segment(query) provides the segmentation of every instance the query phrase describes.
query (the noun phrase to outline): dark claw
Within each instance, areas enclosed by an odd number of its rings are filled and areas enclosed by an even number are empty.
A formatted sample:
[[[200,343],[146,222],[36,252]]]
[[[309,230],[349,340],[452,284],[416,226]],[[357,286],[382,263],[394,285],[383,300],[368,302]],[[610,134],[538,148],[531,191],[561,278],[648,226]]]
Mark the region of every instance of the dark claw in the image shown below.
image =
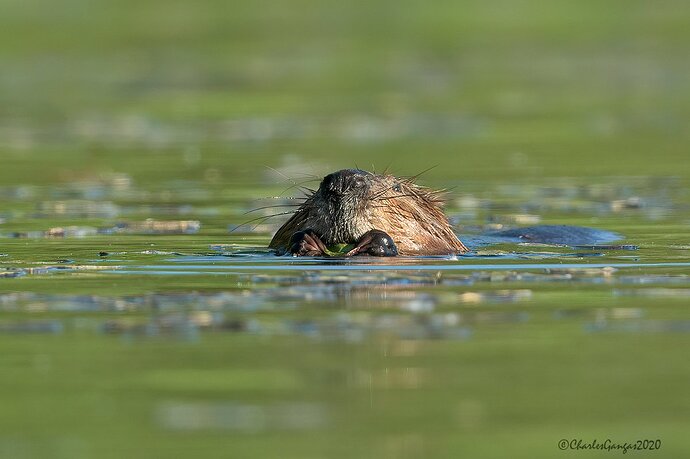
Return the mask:
[[[374,256],[397,256],[398,254],[397,248],[392,238],[385,232],[378,230],[370,230],[359,238],[356,246],[346,254],[350,256],[361,254],[366,254]]]
[[[312,229],[307,229],[305,230],[294,233],[291,239],[288,252],[294,256],[319,256],[324,255],[327,249],[325,245]]]

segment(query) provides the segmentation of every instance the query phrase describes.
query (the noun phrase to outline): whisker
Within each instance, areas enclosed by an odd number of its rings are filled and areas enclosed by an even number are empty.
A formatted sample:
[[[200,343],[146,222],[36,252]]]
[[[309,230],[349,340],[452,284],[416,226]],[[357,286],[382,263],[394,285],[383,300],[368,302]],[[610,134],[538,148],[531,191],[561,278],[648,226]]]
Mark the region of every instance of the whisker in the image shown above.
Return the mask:
[[[301,204],[279,204],[277,205],[264,206],[256,208],[255,208],[243,213],[242,215],[246,215],[257,211],[271,208],[290,207],[300,207],[303,205]]]
[[[289,197],[281,196],[265,196],[267,197],[262,197],[254,199],[257,201],[268,200],[296,200],[303,201],[308,199],[308,197],[304,196]]]
[[[400,216],[400,214],[408,219],[418,220],[417,216],[411,212],[400,209],[396,209],[396,211],[391,211],[390,209],[381,211],[387,214],[396,216]]]
[[[392,214],[396,214],[391,210],[393,209],[391,206],[387,205],[372,205],[371,208],[383,209],[383,213],[384,212]],[[413,212],[407,211],[398,207],[395,207],[395,210],[402,213],[403,212],[411,216]]]
[[[430,190],[427,191],[428,194],[441,194],[448,193],[456,189],[458,187],[456,186],[452,186],[454,187],[445,188]]]
[[[375,195],[372,199],[375,200],[387,192],[395,188],[400,183],[406,183],[410,185],[410,192],[415,193],[414,196],[420,196],[415,192],[416,188],[421,190],[423,188],[418,186],[408,179],[404,179],[397,183],[396,183],[387,188],[384,189]],[[422,173],[425,172],[424,170]],[[415,188],[412,187],[417,187]]]
[[[445,203],[446,201],[445,197],[453,190],[457,188],[457,186],[453,186],[453,187],[436,190],[426,190],[426,197],[434,202],[438,202]]]
[[[305,187],[301,187],[306,183],[312,182],[315,180],[311,179],[310,180],[306,180],[299,183],[295,182],[294,181],[293,185],[287,188],[280,193],[281,195],[294,188],[298,188],[304,191],[304,189],[311,190],[311,189]]]
[[[301,175],[309,179],[297,184],[297,181],[278,170],[269,166],[265,165],[266,168],[280,175],[293,184],[293,185],[281,193],[284,193],[292,188],[297,187],[301,188],[304,192],[305,189],[312,193],[316,191],[305,187],[301,187],[304,183],[308,183],[312,181],[317,181],[321,179],[315,175],[311,174],[302,173]]]
[[[375,200],[376,200],[381,196],[392,189],[397,185],[395,184],[387,188],[385,188],[381,191],[375,195],[370,199]]]
[[[292,211],[287,211],[289,212],[283,212],[265,216],[258,217],[247,221],[239,225],[238,225],[229,232],[231,233],[235,231],[239,228],[253,222],[261,220],[259,224],[268,219],[271,218],[283,215],[290,215],[296,213]]]
[[[382,174],[385,175],[387,174],[389,169],[392,164],[393,160],[391,160],[386,166],[383,171]]]
[[[412,183],[418,178],[422,175],[431,170],[434,169],[440,165],[438,164],[435,165],[430,167],[424,170],[413,176],[409,177],[405,179],[407,182]]]
[[[397,198],[408,197],[418,197],[418,195],[413,193],[409,194],[402,194],[390,196],[383,197],[377,200],[379,201],[388,200]]]
[[[293,179],[282,172],[272,167],[265,165],[266,168],[278,174],[287,180],[293,183],[293,184],[297,183]]]
[[[442,203],[446,201],[442,199],[434,199],[428,196],[421,196],[418,194],[413,193],[411,194],[405,194],[390,196],[385,196],[377,198],[371,200],[377,202],[386,201],[397,198],[409,197],[422,198],[429,202],[436,203]]]
[[[321,180],[322,177],[318,176],[317,175],[303,172],[299,172],[301,173],[297,173],[297,175],[303,178],[308,178],[314,180]]]

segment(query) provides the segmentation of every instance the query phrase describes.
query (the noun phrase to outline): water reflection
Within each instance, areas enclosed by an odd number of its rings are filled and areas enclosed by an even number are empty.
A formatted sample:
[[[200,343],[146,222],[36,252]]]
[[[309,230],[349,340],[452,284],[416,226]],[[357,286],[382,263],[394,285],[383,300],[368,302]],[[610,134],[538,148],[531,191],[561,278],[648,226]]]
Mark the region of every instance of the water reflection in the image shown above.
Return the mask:
[[[63,323],[58,320],[32,320],[30,321],[24,320],[18,321],[0,321],[0,334],[7,333],[34,333],[59,334],[63,332],[64,328]]]
[[[686,320],[640,320],[620,323],[600,322],[591,323],[585,325],[585,330],[589,332],[612,332],[641,333],[690,333],[690,321]]]
[[[200,222],[195,220],[185,221],[161,221],[152,219],[148,219],[144,221],[130,221],[118,223],[112,226],[104,227],[77,226],[53,227],[44,230],[21,232],[12,232],[1,235],[5,237],[37,239],[44,238],[85,238],[90,236],[107,235],[134,234],[157,235],[194,234],[198,233],[201,227]],[[67,215],[70,217],[98,217],[93,215]],[[84,212],[83,208],[80,212]]]
[[[472,338],[475,328],[499,324],[522,324],[530,321],[534,313],[528,309],[508,310],[494,310],[486,306],[505,304],[530,306],[535,297],[531,289],[514,289],[454,292],[444,290],[433,293],[411,290],[411,285],[372,288],[367,285],[341,283],[304,286],[275,287],[214,293],[154,294],[122,296],[72,295],[24,293],[0,294],[0,311],[38,314],[67,312],[74,313],[110,312],[127,313],[124,317],[85,316],[57,319],[5,320],[0,323],[0,333],[60,333],[78,330],[121,336],[126,339],[171,338],[192,341],[202,340],[202,333],[238,333],[268,336],[301,336],[316,340],[358,342],[376,336],[393,336],[403,340],[424,340],[431,339],[464,340]],[[615,330],[666,331],[684,330],[685,324],[675,321],[645,322],[643,308],[556,308],[550,320],[593,320],[585,328],[589,331]],[[613,290],[612,298],[622,295],[653,296],[679,298],[688,297],[688,289],[653,288],[637,290]],[[426,288],[430,283],[419,283],[414,288]],[[282,314],[266,316],[265,311],[276,311]],[[610,325],[617,321],[627,322],[624,326]],[[548,320],[547,316],[539,315],[539,321]]]
[[[331,417],[325,404],[314,402],[283,402],[272,404],[252,404],[244,402],[219,401],[207,402],[170,401],[159,404],[155,412],[155,420],[163,428],[176,431],[217,430],[247,433],[259,433],[269,431],[305,431],[320,430],[328,428],[331,423]]]

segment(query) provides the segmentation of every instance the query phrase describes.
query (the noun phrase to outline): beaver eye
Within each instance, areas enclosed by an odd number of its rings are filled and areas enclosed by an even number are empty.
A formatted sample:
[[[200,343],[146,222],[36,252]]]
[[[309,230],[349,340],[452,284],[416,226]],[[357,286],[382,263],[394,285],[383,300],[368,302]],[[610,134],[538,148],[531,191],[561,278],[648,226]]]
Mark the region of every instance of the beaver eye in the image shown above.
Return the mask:
[[[399,183],[397,183],[393,186],[392,190],[398,193],[402,192],[402,191],[401,187]]]

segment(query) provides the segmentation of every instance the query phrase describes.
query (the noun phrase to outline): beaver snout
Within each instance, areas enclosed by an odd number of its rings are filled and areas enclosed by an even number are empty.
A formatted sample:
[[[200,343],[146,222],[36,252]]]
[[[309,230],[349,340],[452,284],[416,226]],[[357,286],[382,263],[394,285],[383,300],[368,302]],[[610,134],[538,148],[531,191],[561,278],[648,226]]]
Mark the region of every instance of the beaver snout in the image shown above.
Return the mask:
[[[371,175],[371,173],[356,169],[345,169],[327,175],[323,180],[320,187],[327,195],[341,196],[351,191],[361,189],[366,189],[367,185],[367,177]]]

